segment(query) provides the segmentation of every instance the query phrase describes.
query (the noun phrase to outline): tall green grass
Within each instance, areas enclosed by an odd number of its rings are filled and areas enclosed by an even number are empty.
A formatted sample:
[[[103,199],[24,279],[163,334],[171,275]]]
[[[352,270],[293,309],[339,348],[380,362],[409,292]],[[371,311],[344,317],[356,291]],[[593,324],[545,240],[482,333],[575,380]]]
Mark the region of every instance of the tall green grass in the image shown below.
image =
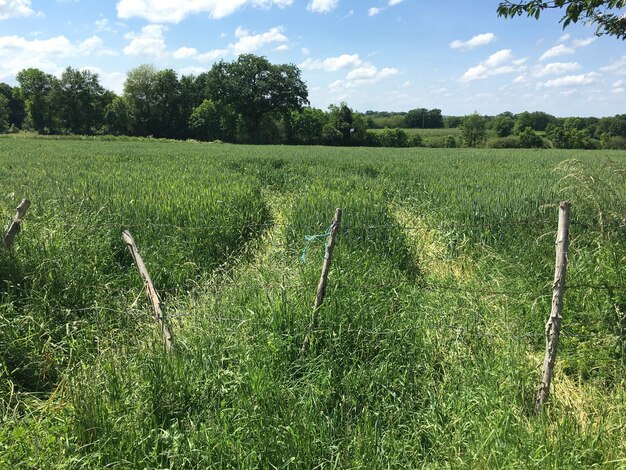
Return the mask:
[[[624,284],[624,153],[612,152],[514,151],[455,149],[353,149],[302,147],[257,147],[164,142],[119,142],[0,139],[0,212],[8,217],[23,196],[34,202],[13,251],[0,255],[0,467],[33,468],[494,468],[574,468],[596,466],[619,468],[625,464],[624,291],[609,289]],[[534,416],[533,403],[543,351],[543,324],[549,310],[556,221],[554,206],[562,197],[574,202],[569,290],[566,295],[563,336],[553,394],[544,415]],[[344,209],[343,227],[335,253],[327,295],[308,355],[298,353],[309,321],[324,248],[323,240],[312,243],[303,264],[304,235],[325,233],[337,206]],[[122,228],[130,228],[164,300],[175,335],[175,354],[165,354],[137,273],[119,238]]]

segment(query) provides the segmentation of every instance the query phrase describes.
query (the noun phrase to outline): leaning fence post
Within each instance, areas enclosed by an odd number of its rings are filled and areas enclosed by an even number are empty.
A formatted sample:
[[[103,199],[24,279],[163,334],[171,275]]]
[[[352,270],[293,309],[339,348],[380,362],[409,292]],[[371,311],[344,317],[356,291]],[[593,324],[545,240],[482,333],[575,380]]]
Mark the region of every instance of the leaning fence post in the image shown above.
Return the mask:
[[[557,353],[562,317],[563,298],[564,294],[568,257],[570,214],[571,204],[567,202],[560,202],[559,209],[558,231],[556,242],[556,260],[551,313],[545,327],[546,339],[546,349],[542,371],[542,376],[535,404],[535,412],[540,412],[548,397]]]
[[[342,212],[342,208],[337,208],[335,214],[327,242],[320,280],[318,285],[310,323],[300,353],[303,354],[307,351],[310,345],[310,337],[317,324],[318,316],[318,311],[324,300],[326,292],[326,286],[331,264],[333,251],[335,246],[341,222]]]
[[[23,199],[17,208],[15,217],[14,217],[4,238],[4,245],[7,249],[11,247],[16,236],[20,232],[21,228],[21,224],[26,213],[29,208],[31,203],[28,199]]]
[[[136,266],[144,282],[146,292],[152,305],[154,312],[154,318],[161,328],[165,345],[166,351],[170,352],[172,348],[173,337],[164,317],[161,305],[161,301],[147,269],[130,232],[126,230],[122,232],[122,237],[130,252]]]

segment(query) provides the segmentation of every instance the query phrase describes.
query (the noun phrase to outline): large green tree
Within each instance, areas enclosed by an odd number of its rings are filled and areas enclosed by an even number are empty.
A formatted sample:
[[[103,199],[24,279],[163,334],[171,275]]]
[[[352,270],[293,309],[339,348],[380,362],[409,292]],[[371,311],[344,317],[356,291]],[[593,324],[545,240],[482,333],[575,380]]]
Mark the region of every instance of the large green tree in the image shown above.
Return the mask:
[[[132,124],[133,126],[133,120],[131,108],[126,97],[124,96],[116,96],[107,106],[104,113],[104,118],[107,132],[116,135],[129,135],[133,133]]]
[[[98,75],[87,70],[78,70],[67,66],[59,81],[54,102],[60,119],[61,126],[68,131],[75,134],[90,134],[100,129],[104,122],[104,112],[107,106],[113,98],[112,93],[107,91],[100,85]]]
[[[42,133],[47,130],[53,132],[54,123],[54,115],[52,105],[52,91],[56,84],[57,80],[54,76],[45,73],[38,69],[30,68],[19,71],[16,77],[20,85],[20,96],[25,102],[30,123],[37,132]]]
[[[554,124],[556,120],[555,116],[539,111],[529,112],[525,111],[517,115],[515,128],[517,133],[520,133],[528,127],[532,128],[535,131],[545,131],[545,130],[549,124]]]
[[[198,106],[194,108],[189,118],[189,128],[194,131],[197,137],[202,140],[209,140],[207,141],[218,139],[221,137],[221,114],[218,106],[213,101],[206,99]]]
[[[143,64],[133,69],[127,74],[127,78],[124,85],[124,95],[128,108],[129,116],[132,116],[131,128],[132,134],[140,136],[146,136],[154,133],[155,121],[153,113],[156,106],[155,101],[157,73],[156,69],[151,65]]]
[[[26,113],[25,104],[20,95],[20,91],[18,87],[12,87],[5,83],[0,83],[0,94],[4,96],[7,100],[8,114],[8,125],[17,128],[22,128]]]
[[[186,124],[182,120],[180,110],[180,105],[181,93],[180,84],[176,72],[171,69],[166,69],[156,73],[154,84],[154,103],[152,109],[155,127],[151,133],[159,137],[174,138],[185,137],[182,135]]]
[[[317,145],[322,143],[323,130],[329,119],[326,113],[320,109],[312,108],[306,108],[299,112],[294,111],[291,118],[295,142],[299,144],[313,144]]]
[[[179,101],[179,108],[181,123],[179,127],[180,136],[185,138],[191,136],[196,135],[197,131],[189,127],[191,123],[190,119],[195,109],[200,106],[207,97],[207,72],[197,76],[191,75],[184,75],[180,78],[179,83],[180,94]]]
[[[551,9],[557,9],[563,11],[561,22],[564,28],[572,23],[583,22],[597,25],[596,35],[611,35],[623,40],[626,39],[626,14],[623,10],[626,6],[626,0],[558,0],[546,1],[542,0],[512,1],[508,0],[500,3],[497,10],[498,16],[511,17],[525,15],[538,19],[544,10]]]
[[[462,137],[465,144],[470,147],[479,147],[486,139],[487,132],[485,119],[476,112],[465,117],[460,126]]]
[[[128,73],[124,86],[124,95],[128,108],[133,134],[143,136],[151,135],[156,137],[179,138],[186,138],[187,118],[182,116],[181,109],[181,85],[176,73],[170,69],[158,71],[152,66],[143,64],[135,68]]]
[[[4,133],[8,130],[9,124],[9,100],[2,94],[0,94],[0,133]]]
[[[515,125],[515,121],[510,113],[502,113],[495,117],[492,124],[494,129],[499,137],[506,137],[510,135],[513,131]]]
[[[271,64],[266,58],[250,54],[243,54],[234,62],[220,61],[213,66],[209,73],[208,87],[209,93],[209,98],[224,105],[230,106],[242,119],[252,142],[259,142],[262,119],[271,113],[281,115],[288,119],[291,112],[302,108],[308,101],[308,93],[306,85],[302,80],[300,71],[296,66],[287,64],[279,65]]]
[[[410,128],[443,128],[444,124],[441,109],[433,109],[429,110],[424,108],[418,108],[409,111],[406,115],[405,118],[406,125]]]
[[[329,122],[341,135],[341,140],[344,145],[350,145],[351,135],[354,130],[353,126],[354,118],[354,114],[351,108],[344,102],[339,105],[329,105]]]

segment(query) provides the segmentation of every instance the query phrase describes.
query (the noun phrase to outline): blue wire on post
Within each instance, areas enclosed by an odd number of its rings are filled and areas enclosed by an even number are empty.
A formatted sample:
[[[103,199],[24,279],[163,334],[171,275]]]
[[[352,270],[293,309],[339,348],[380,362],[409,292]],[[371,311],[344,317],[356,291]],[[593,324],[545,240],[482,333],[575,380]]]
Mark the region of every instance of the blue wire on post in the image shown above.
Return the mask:
[[[323,239],[328,238],[331,234],[333,225],[331,224],[325,233],[321,234],[313,235],[306,235],[304,238],[306,243],[300,258],[301,263],[304,264],[306,263],[306,257],[310,246],[312,242],[318,239]]]

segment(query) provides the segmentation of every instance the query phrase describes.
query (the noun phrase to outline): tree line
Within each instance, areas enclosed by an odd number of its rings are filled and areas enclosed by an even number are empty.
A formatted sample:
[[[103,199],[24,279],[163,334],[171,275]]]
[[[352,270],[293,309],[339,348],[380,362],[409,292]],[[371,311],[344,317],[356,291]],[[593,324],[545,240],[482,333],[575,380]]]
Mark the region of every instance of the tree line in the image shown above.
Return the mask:
[[[577,117],[559,118],[544,112],[523,112],[516,115],[510,112],[505,112],[495,116],[481,116],[476,113],[460,119],[460,126],[464,141],[470,146],[478,146],[485,145],[496,148],[546,148],[575,149],[626,149],[626,114],[603,118],[589,117],[585,118]]]
[[[441,109],[434,109],[418,108],[405,112],[385,112],[367,111],[365,112],[368,128],[374,129],[393,128],[426,129],[433,129],[446,127]]]
[[[128,72],[122,95],[118,95],[104,88],[94,72],[67,67],[59,78],[35,68],[21,70],[16,77],[19,86],[13,87],[0,82],[0,132],[35,131],[42,134],[73,134],[90,135],[103,134],[243,143],[404,147],[425,145],[440,146],[483,146],[510,147],[551,146],[561,148],[626,148],[626,115],[604,118],[558,118],[543,112],[503,113],[497,116],[444,116],[440,109],[416,108],[405,113],[373,112],[357,113],[344,102],[322,110],[309,107],[307,87],[298,68],[290,64],[273,64],[263,57],[247,54],[232,62],[219,61],[205,74],[179,76],[172,69],[158,70],[148,64],[139,66]],[[418,129],[450,128],[452,134],[441,140],[423,138]],[[418,132],[405,132],[416,128]]]

